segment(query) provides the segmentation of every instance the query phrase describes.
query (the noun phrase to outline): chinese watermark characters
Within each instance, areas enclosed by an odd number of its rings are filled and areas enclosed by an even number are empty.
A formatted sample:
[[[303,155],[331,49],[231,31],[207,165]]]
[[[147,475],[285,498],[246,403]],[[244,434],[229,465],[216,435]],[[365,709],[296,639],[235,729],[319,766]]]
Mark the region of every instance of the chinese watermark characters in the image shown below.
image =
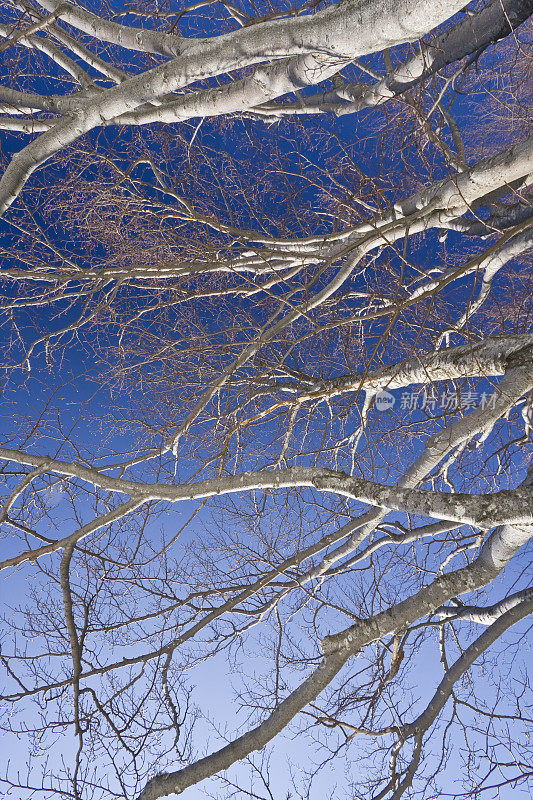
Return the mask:
[[[437,395],[435,391],[421,390],[403,391],[399,400],[399,409],[404,410],[424,410],[431,413],[444,412],[463,411],[478,407],[482,409],[494,409],[497,397],[497,391],[492,392],[469,390],[458,392],[445,391]],[[390,410],[396,406],[398,400],[391,392],[383,391],[375,395],[375,405],[378,411],[382,412]]]

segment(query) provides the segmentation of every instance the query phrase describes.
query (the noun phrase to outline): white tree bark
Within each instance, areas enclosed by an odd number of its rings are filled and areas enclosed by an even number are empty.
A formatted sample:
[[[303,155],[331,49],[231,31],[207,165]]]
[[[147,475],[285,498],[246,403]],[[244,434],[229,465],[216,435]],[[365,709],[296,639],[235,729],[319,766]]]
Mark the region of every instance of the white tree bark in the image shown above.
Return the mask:
[[[319,80],[332,75],[346,62],[365,54],[406,42],[414,41],[461,9],[462,2],[429,2],[425,0],[402,0],[399,4],[390,0],[344,0],[339,4],[311,16],[262,23],[208,40],[196,40],[187,44],[184,55],[178,55],[171,60],[142,74],[125,80],[119,85],[86,99],[80,98],[72,115],[61,120],[15,156],[0,182],[0,213],[4,213],[14,201],[31,174],[52,155],[92,129],[200,80],[261,62],[291,57],[304,59],[296,67],[294,88],[300,88],[302,80],[314,81],[317,64],[324,59],[330,66],[319,70]],[[127,36],[121,27],[96,19],[89,13],[67,6],[66,14],[69,22],[104,39],[112,36],[129,47],[135,43],[142,50],[143,32],[138,31]],[[261,103],[289,90],[292,66],[287,65],[282,71],[286,75],[279,85],[277,73],[263,73],[256,83],[256,95],[262,81],[273,81],[262,93]],[[173,49],[175,40],[146,35],[146,48]],[[50,11],[56,11],[60,2],[44,6]],[[183,40],[178,39],[181,52]]]
[[[468,668],[511,626],[531,612],[532,590],[521,577],[512,594],[495,601],[469,596],[493,582],[533,534],[532,472],[523,482],[533,417],[533,334],[529,332],[525,270],[512,276],[511,262],[525,255],[533,243],[527,184],[533,174],[533,140],[510,136],[505,150],[486,158],[465,138],[450,111],[461,76],[488,46],[517,28],[531,12],[532,0],[488,0],[480,11],[451,19],[465,4],[441,0],[342,0],[322,11],[255,20],[224,4],[241,29],[201,39],[120,23],[61,0],[3,0],[10,10],[0,28],[0,52],[50,59],[49,90],[34,91],[22,68],[19,88],[0,87],[0,128],[36,137],[13,157],[0,183],[0,213],[9,208],[37,167],[85,134],[102,127],[179,122],[245,113],[254,120],[326,111],[336,114],[377,107],[400,95],[417,130],[399,148],[419,147],[404,172],[366,176],[354,155],[339,152],[339,163],[287,174],[286,216],[254,210],[264,188],[250,158],[251,181],[240,197],[242,174],[212,187],[190,156],[199,126],[183,140],[190,171],[182,182],[156,129],[157,148],[145,153],[141,132],[130,149],[101,153],[80,142],[72,210],[50,200],[48,230],[41,225],[41,208],[20,202],[5,219],[21,237],[11,252],[3,244],[5,296],[0,310],[11,327],[14,357],[6,351],[6,379],[34,388],[43,361],[53,374],[70,339],[87,344],[110,369],[113,388],[120,384],[111,435],[71,431],[50,403],[34,425],[22,412],[0,451],[5,492],[0,521],[17,540],[0,565],[5,577],[37,567],[56,587],[59,607],[43,607],[22,629],[25,649],[2,650],[0,662],[9,674],[5,702],[57,704],[60,726],[78,737],[68,788],[60,779],[58,792],[80,798],[98,789],[80,773],[85,754],[106,747],[122,793],[127,794],[120,770],[127,761],[139,788],[166,757],[174,765],[145,784],[137,800],[179,794],[265,747],[303,711],[324,727],[392,738],[389,783],[376,796],[396,800],[410,787],[421,758],[423,739]],[[257,703],[263,720],[213,753],[194,761],[180,741],[181,672],[232,645],[261,623],[265,641],[276,626],[275,690]],[[444,673],[424,711],[408,723],[382,692],[397,676],[406,641],[413,651],[436,630]],[[458,398],[472,386],[486,390],[477,406],[451,408],[378,417],[378,393],[415,387],[427,395],[452,389]],[[209,498],[224,498],[243,528],[183,545],[179,537]],[[284,623],[308,675],[284,700]],[[358,62],[375,83],[345,85],[340,73],[360,57],[383,51],[386,75]],[[373,644],[366,698],[360,704],[349,659]],[[310,180],[318,205],[293,220],[293,178]],[[337,710],[319,719],[315,700],[346,669],[346,688],[329,692],[325,704]],[[195,505],[188,523],[168,527],[159,512],[168,504],[188,512]],[[498,238],[473,256],[456,234]],[[49,495],[61,484],[73,510],[61,517]],[[56,243],[51,228],[72,226],[74,247]],[[417,43],[400,68],[386,48]],[[464,650],[453,665],[447,664],[447,631]],[[128,760],[140,742],[151,740],[143,765]],[[299,92],[332,78],[336,89],[318,95]],[[411,739],[413,758],[399,774],[402,745]],[[121,406],[130,377],[137,408]],[[468,622],[488,628],[471,644]],[[149,702],[155,698],[159,710],[149,731]],[[135,742],[133,707],[144,711]],[[361,195],[345,201],[353,175]],[[448,20],[429,43],[418,40]],[[51,629],[49,654],[37,650]],[[173,749],[152,754],[175,734]],[[125,429],[137,440],[116,444]],[[380,714],[393,722],[373,731]],[[27,195],[46,202],[46,188]],[[249,218],[231,205],[249,204]],[[452,247],[437,244],[451,230]],[[166,537],[156,545],[155,521]],[[185,198],[187,181],[199,190]],[[427,182],[414,168],[423,161]]]
[[[476,559],[467,567],[445,575],[419,592],[391,608],[323,640],[324,658],[315,671],[274,710],[266,720],[218,751],[174,773],[164,773],[150,780],[139,796],[137,800],[156,800],[160,797],[177,794],[207,778],[224,770],[253,752],[262,748],[287,726],[297,713],[318,696],[337,674],[349,658],[364,646],[434,611],[439,606],[439,598],[448,599],[462,592],[479,588],[495,578],[504,565],[533,535],[533,525],[517,529],[498,528],[491,536]],[[497,563],[493,557],[493,552],[497,549],[499,553]],[[506,612],[514,619],[517,612]],[[525,610],[530,613],[530,602]],[[508,618],[503,618],[503,626]]]

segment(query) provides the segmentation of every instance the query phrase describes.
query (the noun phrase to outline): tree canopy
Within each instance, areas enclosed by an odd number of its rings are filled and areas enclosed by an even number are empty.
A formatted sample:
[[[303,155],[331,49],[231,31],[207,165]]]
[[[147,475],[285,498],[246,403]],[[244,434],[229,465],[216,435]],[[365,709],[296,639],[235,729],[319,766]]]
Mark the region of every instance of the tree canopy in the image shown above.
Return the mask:
[[[284,798],[528,797],[533,781],[528,637],[533,604],[530,563],[533,532],[533,306],[529,20],[532,0],[341,0],[337,2],[198,2],[71,3],[58,0],[0,0],[1,141],[0,220],[3,430],[0,445],[2,565],[6,606],[0,654],[4,683],[1,722],[11,759],[1,777],[7,797],[152,800],[166,796]]]

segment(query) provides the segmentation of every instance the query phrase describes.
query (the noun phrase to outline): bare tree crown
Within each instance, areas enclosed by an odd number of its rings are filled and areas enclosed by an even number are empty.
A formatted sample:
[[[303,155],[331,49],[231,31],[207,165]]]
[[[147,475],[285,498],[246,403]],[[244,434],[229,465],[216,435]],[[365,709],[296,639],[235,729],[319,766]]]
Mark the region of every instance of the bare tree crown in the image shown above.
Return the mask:
[[[533,597],[529,567],[533,526],[532,130],[527,95],[532,63],[527,47],[532,0],[348,0],[304,3],[159,0],[125,5],[34,0],[0,0],[1,252],[4,428],[0,448],[2,566],[7,607],[0,653],[4,682],[1,726],[15,759],[1,775],[8,797],[152,800],[197,790],[211,797],[288,798],[330,796],[358,798],[526,796],[533,782],[527,640]],[[231,713],[216,716],[231,687]]]

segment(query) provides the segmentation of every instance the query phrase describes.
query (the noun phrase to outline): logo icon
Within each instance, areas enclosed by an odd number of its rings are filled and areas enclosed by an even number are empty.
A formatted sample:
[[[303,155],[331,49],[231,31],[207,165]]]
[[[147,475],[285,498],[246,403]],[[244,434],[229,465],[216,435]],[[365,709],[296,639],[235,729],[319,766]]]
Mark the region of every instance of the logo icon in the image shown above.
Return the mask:
[[[395,404],[395,398],[390,392],[386,391],[382,391],[377,394],[375,398],[375,405],[377,409],[381,412],[386,411],[393,408]]]

